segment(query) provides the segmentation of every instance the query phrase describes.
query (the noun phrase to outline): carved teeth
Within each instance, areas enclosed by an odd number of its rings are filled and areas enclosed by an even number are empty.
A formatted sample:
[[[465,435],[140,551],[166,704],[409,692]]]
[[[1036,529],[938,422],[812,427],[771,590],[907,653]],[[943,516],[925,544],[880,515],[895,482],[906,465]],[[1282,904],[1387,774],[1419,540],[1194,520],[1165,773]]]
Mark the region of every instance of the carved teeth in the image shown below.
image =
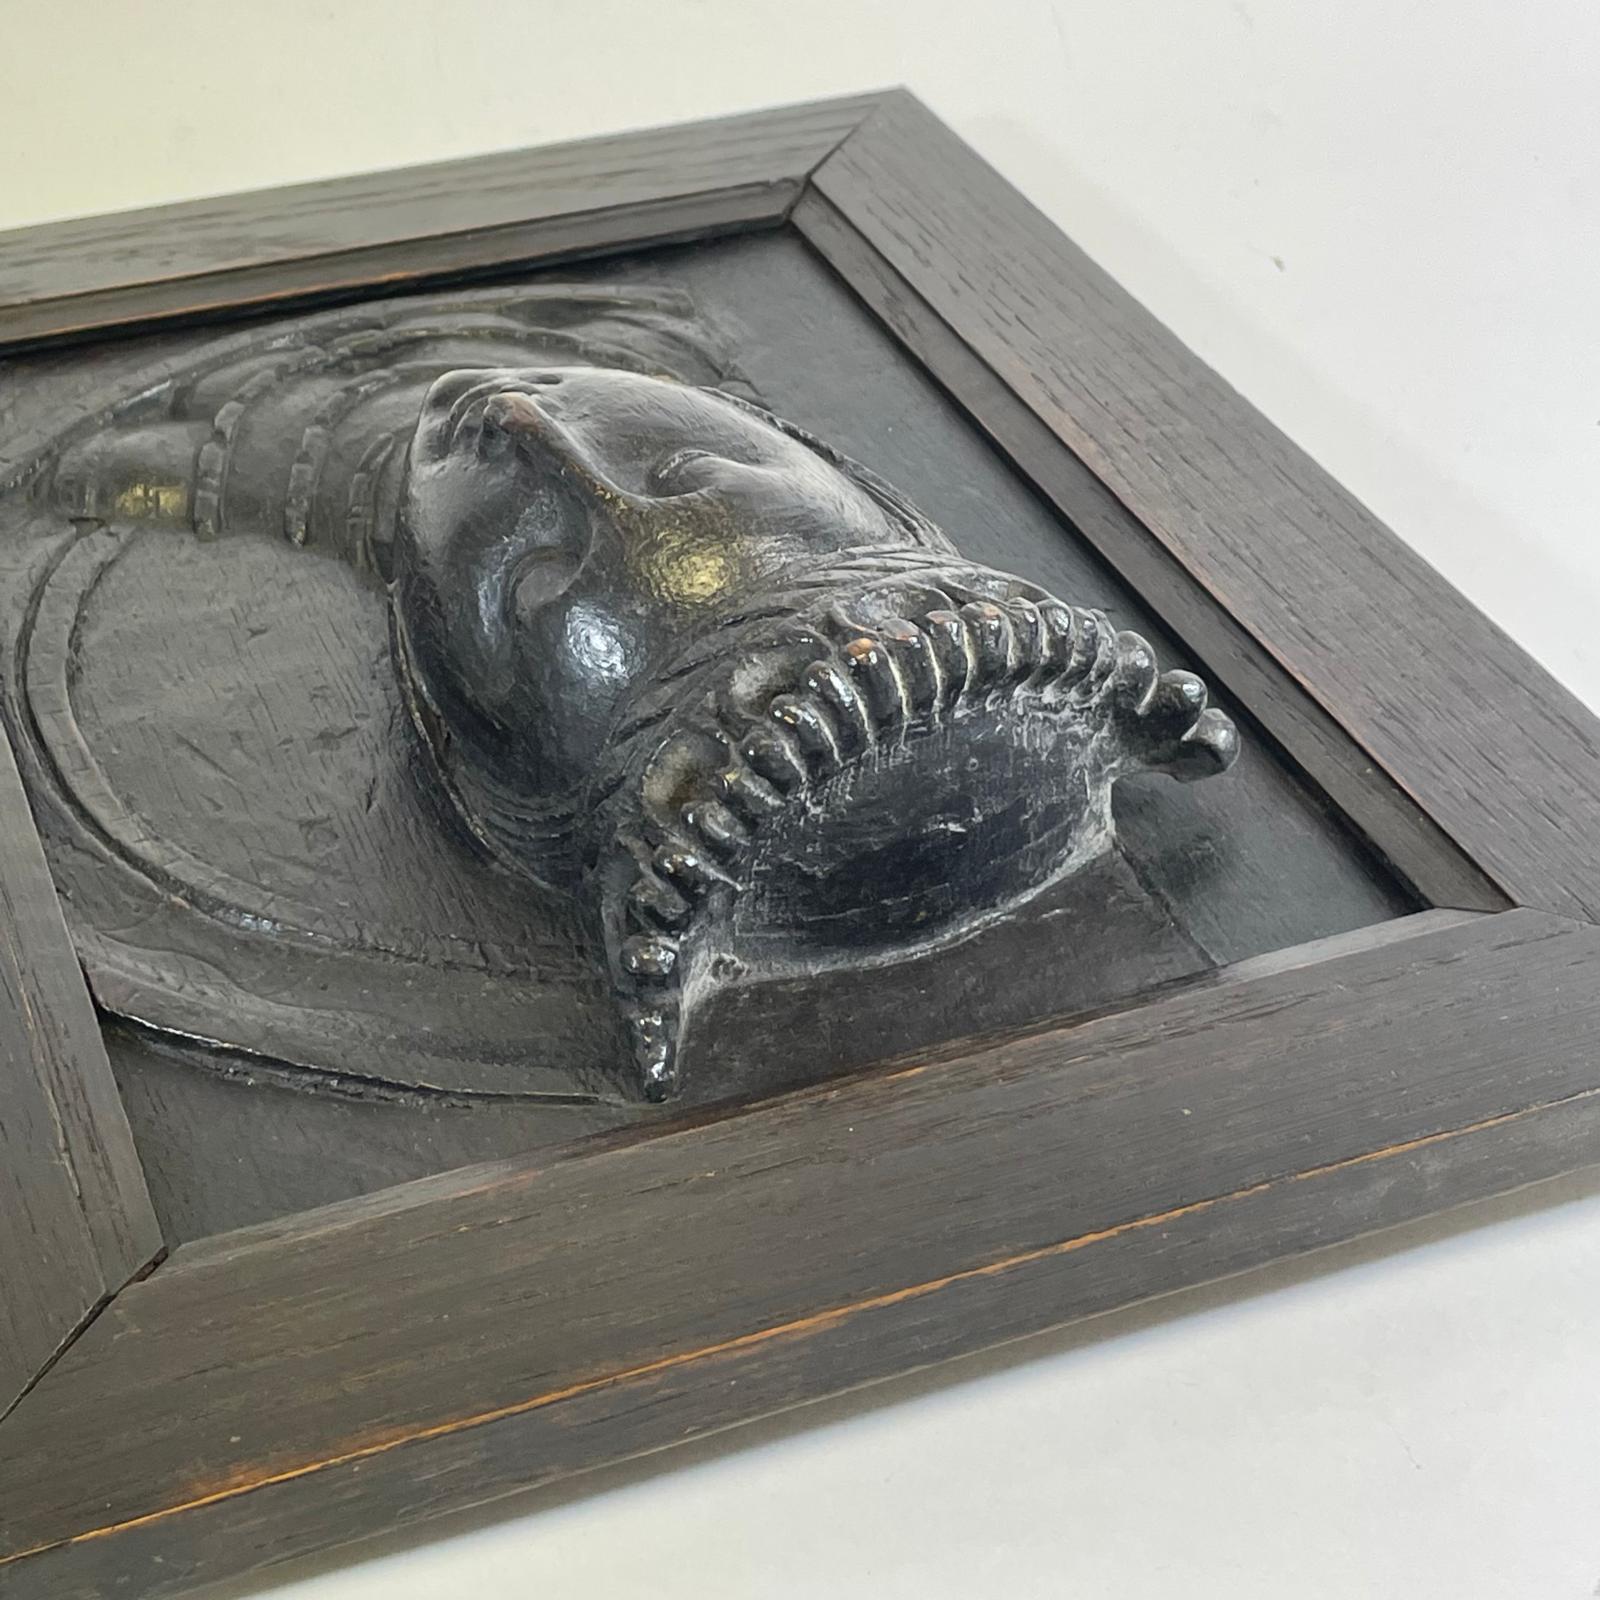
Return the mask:
[[[805,761],[794,739],[780,729],[757,728],[745,736],[739,747],[739,754],[752,770],[780,792],[786,793],[803,785],[808,775]]]
[[[678,950],[677,942],[661,935],[632,935],[621,945],[620,958],[622,968],[628,975],[644,982],[664,982],[672,976],[677,964]]]
[[[748,842],[750,836],[748,828],[728,807],[715,800],[705,799],[690,802],[682,808],[681,816],[685,826],[715,854],[724,859],[730,859],[739,853]]]
[[[692,908],[690,902],[674,887],[648,871],[635,878],[628,891],[628,905],[635,918],[647,927],[654,925],[671,929],[681,928],[688,921]]]
[[[1062,678],[1064,686],[1075,689],[1088,672],[1096,656],[1100,644],[1099,631],[1095,614],[1077,606],[1071,609],[1072,625],[1071,644]]]
[[[1124,630],[1115,636],[1115,685],[1118,699],[1136,714],[1143,714],[1156,690],[1158,670],[1152,649],[1139,634]]]
[[[903,698],[909,714],[926,717],[938,708],[940,701],[940,676],[939,663],[927,638],[919,628],[906,619],[894,619],[882,628],[884,643],[891,655],[902,687]]]
[[[874,733],[870,712],[848,677],[835,663],[823,660],[814,663],[805,671],[803,687],[835,713],[835,731],[843,754],[851,754],[866,748]]]
[[[927,612],[924,622],[925,633],[932,655],[937,660],[941,682],[941,703],[945,709],[952,708],[959,700],[968,678],[971,664],[966,630],[961,619],[955,612],[945,609]]]
[[[1151,719],[1169,722],[1179,729],[1188,730],[1207,708],[1208,692],[1204,681],[1192,673],[1178,668],[1161,673],[1144,713]]]
[[[1239,755],[1240,739],[1236,725],[1226,714],[1214,708],[1206,708],[1180,741],[1178,756],[1167,770],[1179,781],[1192,782],[1226,770]]]
[[[1073,647],[1064,678],[1065,685],[1080,691],[1080,698],[1091,698],[1099,689],[1116,663],[1116,632],[1104,613],[1073,607]]]
[[[899,682],[882,641],[862,634],[845,644],[843,652],[847,666],[871,714],[880,724],[891,725],[901,719],[904,709]]]
[[[1042,657],[1042,677],[1045,682],[1066,678],[1070,670],[1073,658],[1077,630],[1075,625],[1073,608],[1058,600],[1050,599],[1040,605],[1038,609],[1045,635]]]
[[[1030,683],[1039,675],[1047,657],[1047,630],[1038,606],[1026,597],[1014,597],[1006,603],[1005,609],[1013,628],[1014,644],[1013,678],[1020,684]]]
[[[831,720],[813,700],[785,694],[775,698],[769,707],[769,716],[788,732],[813,771],[824,773],[834,770],[840,762],[840,753]]]
[[[1008,674],[1010,667],[1011,629],[1007,618],[998,606],[986,601],[976,601],[962,606],[960,615],[967,626],[971,647],[971,668],[968,685],[969,692],[980,692],[993,687]]]
[[[639,1067],[643,1091],[647,1099],[658,1103],[674,1093],[678,1081],[675,1040],[675,1020],[663,1010],[651,1009],[636,1012],[628,1018],[634,1057]]]
[[[719,773],[716,781],[719,790],[731,807],[751,822],[755,822],[782,809],[784,804],[782,794],[758,775],[743,766],[734,765]]]
[[[694,762],[672,773],[676,793],[703,791],[679,807],[680,828],[655,821],[631,843],[637,874],[627,891],[618,976],[644,1092],[652,1100],[666,1099],[677,1085],[675,1052],[683,953],[680,943],[701,899],[716,885],[739,886],[732,873],[766,818],[788,811],[813,784],[888,743],[907,719],[924,724],[944,714],[1044,694],[1036,713],[1081,716],[1086,739],[1104,735],[1114,771],[1158,770],[1187,781],[1225,769],[1238,753],[1238,734],[1225,714],[1208,709],[1203,681],[1190,672],[1161,672],[1149,643],[1136,633],[1117,630],[1103,612],[1017,595],[1001,603],[982,600],[873,624],[871,633],[835,612],[833,642],[811,641],[820,652],[795,689],[771,695],[752,726],[753,687],[740,701],[706,702],[721,723],[710,731],[728,755],[720,773]],[[752,682],[793,683],[774,672]]]
[[[717,884],[733,881],[710,861],[692,848],[680,843],[670,843],[656,850],[652,863],[657,872],[679,888],[697,896],[702,894]]]
[[[1159,675],[1144,712],[1144,719],[1159,749],[1165,771],[1180,781],[1190,782],[1226,770],[1238,756],[1240,744],[1237,728],[1227,715],[1207,705],[1207,692],[1203,681],[1191,673],[1177,668]]]
[[[1119,654],[1119,634],[1104,613],[1096,611],[1092,613],[1097,633],[1096,649],[1084,687],[1085,694],[1090,697],[1097,696],[1116,672]]]

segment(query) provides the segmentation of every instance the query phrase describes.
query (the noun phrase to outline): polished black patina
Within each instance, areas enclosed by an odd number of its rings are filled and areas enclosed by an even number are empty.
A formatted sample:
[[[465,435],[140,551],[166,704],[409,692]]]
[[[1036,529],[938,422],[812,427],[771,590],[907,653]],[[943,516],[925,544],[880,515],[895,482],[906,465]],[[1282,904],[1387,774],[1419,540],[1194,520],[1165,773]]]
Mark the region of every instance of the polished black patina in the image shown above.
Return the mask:
[[[645,1093],[660,1098],[675,1086],[678,1037],[696,990],[750,962],[849,962],[893,958],[969,931],[1090,858],[1109,838],[1111,782],[1142,768],[1194,779],[1227,767],[1237,736],[1193,673],[1159,673],[1148,643],[1021,580],[963,562],[953,545],[890,486],[805,433],[731,395],[620,371],[553,367],[448,373],[430,388],[410,451],[392,572],[398,650],[416,715],[454,799],[488,848],[544,884],[583,895],[596,916],[610,980],[622,998]]]
[[[674,291],[562,284],[377,304],[199,344],[16,448],[6,482],[7,710],[90,979],[105,1007],[163,1032],[349,1078],[465,1095],[593,1102],[619,1092],[667,1097],[716,998],[924,962],[1102,869],[1111,845],[1110,785],[1140,769],[1196,778],[1228,766],[1238,739],[1192,673],[1159,670],[1146,641],[1017,577],[966,561],[941,531],[878,476],[759,406],[724,343]]]

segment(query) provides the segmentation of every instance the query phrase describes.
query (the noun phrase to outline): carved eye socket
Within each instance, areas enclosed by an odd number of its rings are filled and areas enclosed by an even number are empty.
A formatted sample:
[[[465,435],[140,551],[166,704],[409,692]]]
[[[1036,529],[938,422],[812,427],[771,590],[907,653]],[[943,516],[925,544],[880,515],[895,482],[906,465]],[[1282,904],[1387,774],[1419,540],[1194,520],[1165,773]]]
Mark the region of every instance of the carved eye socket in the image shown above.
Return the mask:
[[[568,548],[552,546],[537,548],[527,553],[518,564],[512,579],[511,591],[516,615],[528,615],[546,606],[559,597],[572,584],[581,563],[578,553]]]
[[[535,491],[524,503],[509,542],[514,555],[507,592],[516,615],[527,615],[550,603],[568,588],[580,567],[586,545],[579,526],[571,520],[571,507],[548,483]]]
[[[656,465],[650,473],[650,487],[652,492],[665,496],[688,494],[704,488],[710,475],[706,467],[719,459],[710,452],[700,448],[683,448],[673,452]]]

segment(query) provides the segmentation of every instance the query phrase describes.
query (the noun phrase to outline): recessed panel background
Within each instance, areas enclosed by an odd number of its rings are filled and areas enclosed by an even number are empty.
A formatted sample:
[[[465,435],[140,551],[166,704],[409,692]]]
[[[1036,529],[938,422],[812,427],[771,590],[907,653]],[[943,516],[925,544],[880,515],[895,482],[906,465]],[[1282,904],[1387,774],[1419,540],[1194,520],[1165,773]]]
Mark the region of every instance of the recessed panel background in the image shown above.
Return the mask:
[[[711,1101],[764,1094],[956,1038],[1121,1003],[1227,963],[1384,920],[1414,908],[1407,895],[1227,699],[1245,734],[1244,756],[1223,780],[1179,789],[1163,778],[1128,779],[1115,790],[1118,850],[1011,921],[894,974],[769,983],[730,993],[706,1027],[696,1097]],[[647,1129],[668,1113],[620,1102],[561,1063],[600,1059],[614,1045],[583,987],[559,910],[540,912],[552,972],[573,986],[553,1008],[528,1007],[529,1029],[554,1072],[520,1081],[510,1056],[489,1091],[417,1070],[415,1033],[369,1031],[350,1071],[315,1070],[246,1027],[221,1050],[127,1020],[121,993],[99,986],[113,1056],[162,1215],[172,1237],[192,1237],[458,1165],[620,1126]],[[141,557],[60,628],[63,678],[124,786],[160,794],[167,832],[196,817],[239,858],[250,828],[282,825],[270,782],[230,788],[221,751],[231,725],[255,728],[272,683],[304,704],[282,729],[284,771],[312,764],[318,739],[356,718],[395,782],[405,781],[407,728],[384,684],[384,607],[344,572],[303,552],[242,539],[224,554],[235,588],[231,611],[218,612],[214,578],[197,583],[180,535]],[[743,391],[864,462],[909,494],[972,558],[1008,569],[1148,635],[1164,662],[1204,670],[1005,464],[800,240],[766,233],[526,278],[681,289],[725,338]],[[0,469],[23,437],[58,426],[116,377],[195,349],[218,335],[204,331],[85,348],[13,363],[0,396]],[[258,677],[241,650],[214,719],[180,726],[162,713],[166,689],[205,666],[218,638],[262,628]],[[346,898],[411,893],[427,924],[426,827],[415,824],[404,852],[370,839],[359,872],[403,874],[395,886],[357,875]],[[318,984],[316,952],[297,946],[280,964],[226,978],[308,996]],[[93,939],[78,880],[94,863],[70,858],[46,816],[41,819],[75,933]],[[169,942],[198,975],[217,956],[201,907],[176,910]],[[5,565],[11,607],[50,605],[53,591],[13,548]],[[518,888],[489,878],[483,925],[517,928]],[[474,1015],[469,995],[440,1010],[441,1030]],[[438,909],[453,928],[473,925],[472,899]],[[515,994],[486,981],[483,1007],[515,1005]],[[381,1018],[389,972],[379,966],[370,1010]],[[364,780],[353,768],[326,781],[355,791]],[[332,827],[361,798],[339,790]]]

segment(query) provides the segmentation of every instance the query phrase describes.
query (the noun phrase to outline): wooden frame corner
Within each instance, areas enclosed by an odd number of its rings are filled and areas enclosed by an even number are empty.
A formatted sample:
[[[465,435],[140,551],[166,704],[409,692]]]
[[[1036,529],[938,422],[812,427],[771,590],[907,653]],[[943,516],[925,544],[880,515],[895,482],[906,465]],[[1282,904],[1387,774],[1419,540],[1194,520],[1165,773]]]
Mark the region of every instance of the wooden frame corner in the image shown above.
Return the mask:
[[[0,738],[0,1420],[112,1296],[159,1257],[163,1243],[85,983],[74,953],[9,747]]]

